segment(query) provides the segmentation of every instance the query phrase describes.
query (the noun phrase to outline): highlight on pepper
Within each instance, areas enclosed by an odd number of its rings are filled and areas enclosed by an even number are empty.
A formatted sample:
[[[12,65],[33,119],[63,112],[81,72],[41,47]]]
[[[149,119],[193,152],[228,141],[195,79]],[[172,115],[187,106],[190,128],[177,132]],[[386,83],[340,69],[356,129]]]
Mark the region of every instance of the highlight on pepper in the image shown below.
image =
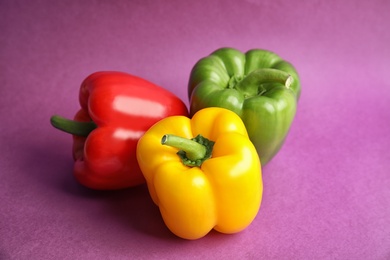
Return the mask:
[[[208,234],[212,229],[228,234],[240,232],[249,226],[258,213],[261,202],[263,189],[260,160],[254,146],[248,137],[245,126],[239,116],[227,109],[215,107],[199,110],[191,119],[185,116],[172,116],[162,119],[151,127],[140,139],[137,146],[137,160],[146,180],[150,195],[154,202],[159,208],[163,219],[168,228],[176,235],[185,239],[198,239]]]

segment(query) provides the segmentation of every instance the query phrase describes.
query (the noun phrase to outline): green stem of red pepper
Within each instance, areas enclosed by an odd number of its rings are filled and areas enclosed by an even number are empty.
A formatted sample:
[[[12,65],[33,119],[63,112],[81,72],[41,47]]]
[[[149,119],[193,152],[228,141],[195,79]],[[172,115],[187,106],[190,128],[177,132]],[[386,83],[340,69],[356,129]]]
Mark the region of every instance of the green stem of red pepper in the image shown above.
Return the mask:
[[[260,95],[266,91],[260,84],[267,83],[279,83],[283,84],[287,88],[289,88],[293,80],[292,76],[285,72],[280,70],[274,69],[265,68],[263,69],[258,69],[253,71],[246,76],[235,84],[234,88],[240,91],[246,98],[251,96]]]
[[[190,139],[185,138],[174,135],[168,134],[163,136],[161,140],[161,144],[177,148],[179,150],[177,154],[181,159],[184,165],[192,167],[196,166],[199,167],[206,160],[211,157],[212,149],[214,144],[215,143],[200,135],[194,138]]]
[[[95,123],[93,121],[85,122],[81,122],[67,119],[57,115],[51,117],[50,121],[53,127],[54,127],[60,130],[73,135],[86,137],[97,127]]]

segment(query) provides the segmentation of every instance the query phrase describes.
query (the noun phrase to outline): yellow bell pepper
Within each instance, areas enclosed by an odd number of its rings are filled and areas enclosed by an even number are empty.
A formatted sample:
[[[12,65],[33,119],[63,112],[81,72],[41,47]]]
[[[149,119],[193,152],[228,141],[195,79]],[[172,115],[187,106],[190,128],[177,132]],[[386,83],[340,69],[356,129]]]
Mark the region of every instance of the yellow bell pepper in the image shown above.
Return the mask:
[[[200,110],[191,119],[184,116],[174,116],[163,119],[150,128],[140,139],[137,146],[137,158],[147,183],[150,194],[154,202],[159,208],[164,221],[168,228],[179,237],[191,240],[201,238],[214,229],[222,233],[234,233],[242,231],[251,223],[258,213],[261,203],[263,187],[260,162],[255,148],[249,139],[246,129],[241,119],[235,113],[225,109],[213,107]]]

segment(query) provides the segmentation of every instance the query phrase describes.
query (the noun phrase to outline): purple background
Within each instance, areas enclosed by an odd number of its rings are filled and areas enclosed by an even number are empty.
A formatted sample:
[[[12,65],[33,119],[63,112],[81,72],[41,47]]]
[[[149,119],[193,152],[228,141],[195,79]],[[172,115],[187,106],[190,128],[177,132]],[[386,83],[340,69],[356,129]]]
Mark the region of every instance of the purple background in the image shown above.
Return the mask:
[[[390,64],[390,0],[357,1],[353,0],[305,1],[276,0],[272,1],[217,1],[157,1],[147,0],[121,1],[99,0],[92,1],[0,0],[0,154],[0,259],[127,259],[131,258],[256,259],[390,259],[390,84],[388,79]],[[188,104],[186,90],[189,73],[195,61],[224,46],[235,47],[244,52],[255,47],[272,50],[295,65],[301,76],[302,92],[297,115],[284,146],[275,159],[263,169],[264,195],[260,212],[251,226],[239,234],[225,235],[214,232],[199,240],[188,241],[177,238],[167,230],[156,207],[152,202],[145,186],[114,192],[95,192],[80,186],[72,177],[71,137],[50,127],[49,120],[52,113],[70,117],[78,110],[78,89],[82,80],[93,72],[101,70],[119,70],[141,76],[174,92]]]

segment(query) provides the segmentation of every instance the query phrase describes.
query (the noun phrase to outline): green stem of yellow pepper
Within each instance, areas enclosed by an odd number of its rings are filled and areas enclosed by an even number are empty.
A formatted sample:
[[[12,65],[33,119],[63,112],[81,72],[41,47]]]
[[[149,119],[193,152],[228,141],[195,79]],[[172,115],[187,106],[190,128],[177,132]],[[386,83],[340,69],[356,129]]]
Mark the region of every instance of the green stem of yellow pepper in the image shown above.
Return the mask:
[[[179,150],[177,154],[181,159],[184,165],[193,167],[195,166],[199,167],[206,160],[211,157],[212,149],[214,144],[215,143],[200,135],[192,139],[183,138],[175,135],[168,134],[163,136],[161,140],[161,144],[177,148]]]

